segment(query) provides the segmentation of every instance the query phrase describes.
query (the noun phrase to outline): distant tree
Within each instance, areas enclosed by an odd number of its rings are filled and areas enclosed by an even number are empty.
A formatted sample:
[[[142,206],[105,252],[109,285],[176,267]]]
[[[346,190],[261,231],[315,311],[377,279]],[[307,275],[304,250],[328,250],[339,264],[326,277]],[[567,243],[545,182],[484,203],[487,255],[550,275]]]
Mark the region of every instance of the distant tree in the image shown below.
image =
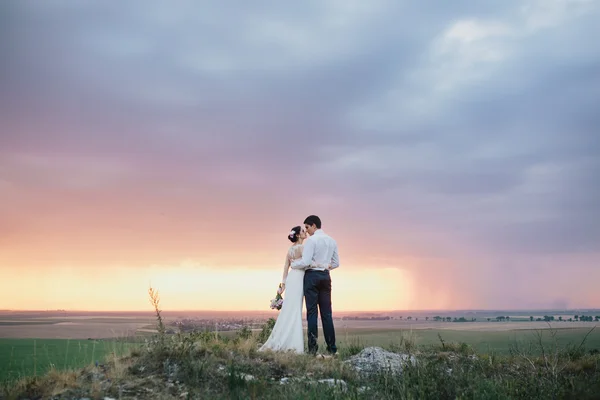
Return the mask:
[[[448,317],[446,318],[447,322],[450,322],[452,319],[452,317]]]
[[[487,318],[488,323],[490,320],[491,322],[491,318]]]
[[[412,320],[412,318],[413,317],[409,316],[408,315],[407,320]]]
[[[507,316],[505,317],[508,322],[510,320],[510,316]]]
[[[530,321],[534,321],[534,317],[532,316],[530,316]]]
[[[575,321],[578,321],[579,319],[579,315],[575,315],[574,317]]]
[[[505,320],[505,316],[500,316],[496,317],[496,320],[500,322]]]
[[[429,317],[425,317],[426,321],[430,320],[429,319]]]
[[[403,316],[400,316],[398,317],[400,321],[401,320],[403,319]]]
[[[572,316],[571,318],[568,319],[569,322],[572,322],[573,320]]]
[[[559,316],[559,321],[561,321],[562,323],[563,319],[562,316]]]
[[[415,319],[417,322],[419,318],[417,317]]]
[[[440,320],[441,322],[442,318],[441,316],[437,316],[433,317],[434,320],[439,322]]]

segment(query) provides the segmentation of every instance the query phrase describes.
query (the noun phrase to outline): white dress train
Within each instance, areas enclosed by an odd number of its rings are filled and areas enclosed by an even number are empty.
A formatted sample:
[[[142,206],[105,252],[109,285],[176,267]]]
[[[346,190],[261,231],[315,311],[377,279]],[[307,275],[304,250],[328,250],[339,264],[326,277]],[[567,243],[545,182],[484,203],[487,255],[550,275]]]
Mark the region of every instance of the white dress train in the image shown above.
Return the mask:
[[[271,334],[266,342],[261,347],[259,351],[269,350],[276,351],[293,351],[299,354],[304,353],[304,337],[302,324],[303,288],[304,270],[300,270],[289,268],[290,260],[301,257],[302,245],[294,245],[289,249],[286,261],[286,265],[289,269],[286,281],[286,289],[283,295],[284,299],[283,305],[275,324]]]

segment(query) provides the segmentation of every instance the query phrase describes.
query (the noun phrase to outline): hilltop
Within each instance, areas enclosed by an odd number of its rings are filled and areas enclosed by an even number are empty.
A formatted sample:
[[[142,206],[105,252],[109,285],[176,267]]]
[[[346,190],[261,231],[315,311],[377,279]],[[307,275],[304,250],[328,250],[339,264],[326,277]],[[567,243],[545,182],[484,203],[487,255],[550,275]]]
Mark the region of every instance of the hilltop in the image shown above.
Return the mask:
[[[158,325],[159,334],[149,339],[125,356],[110,355],[105,361],[79,370],[61,371],[54,369],[44,376],[25,378],[3,387],[0,398],[13,399],[118,399],[193,399],[197,398],[324,399],[413,399],[480,398],[533,399],[562,398],[593,399],[600,391],[600,355],[595,351],[586,350],[583,343],[562,348],[547,348],[541,341],[526,349],[515,349],[510,355],[476,354],[469,345],[440,342],[437,346],[417,347],[409,336],[404,336],[386,351],[376,348],[365,349],[359,341],[344,344],[336,359],[323,359],[302,355],[257,352],[258,346],[269,334],[273,321],[266,324],[261,332],[254,334],[250,329],[241,329],[235,336],[225,337],[212,332],[196,332],[167,335],[159,318]]]
[[[466,343],[448,343],[438,332],[439,344],[417,346],[414,335],[400,330],[386,348],[364,346],[358,338],[342,338],[338,357],[326,359],[312,356],[287,353],[258,352],[258,348],[268,337],[275,323],[274,318],[266,322],[258,332],[246,326],[229,334],[200,330],[173,333],[166,327],[159,307],[158,293],[150,289],[151,301],[155,309],[155,335],[146,337],[136,345],[127,345],[127,354],[119,354],[116,349],[103,360],[81,369],[52,368],[46,374],[4,383],[0,390],[0,399],[232,399],[455,399],[560,399],[564,398],[595,399],[600,391],[600,351],[586,348],[586,340],[595,328],[590,329],[580,342],[561,345],[557,339],[557,330],[552,328],[537,331],[536,339],[525,347],[516,343],[507,354],[479,353]]]

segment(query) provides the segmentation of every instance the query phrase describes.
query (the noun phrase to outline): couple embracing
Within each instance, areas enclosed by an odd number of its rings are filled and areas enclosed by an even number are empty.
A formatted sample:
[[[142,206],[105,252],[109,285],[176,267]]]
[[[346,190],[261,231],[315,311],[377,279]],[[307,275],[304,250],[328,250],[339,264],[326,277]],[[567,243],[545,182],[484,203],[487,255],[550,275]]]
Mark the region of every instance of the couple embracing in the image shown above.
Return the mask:
[[[302,321],[302,297],[305,298],[307,314],[308,353],[317,355],[318,346],[317,342],[318,336],[317,320],[320,311],[324,337],[328,353],[333,356],[337,351],[332,314],[331,295],[331,284],[330,271],[339,267],[339,255],[336,241],[325,233],[321,228],[321,219],[315,215],[311,215],[304,220],[304,227],[297,226],[292,229],[287,238],[293,243],[288,251],[284,267],[282,283],[280,291],[286,291],[286,297],[272,332],[265,344],[261,347],[260,351],[268,350],[277,351],[293,351],[297,353],[304,353],[304,343]]]

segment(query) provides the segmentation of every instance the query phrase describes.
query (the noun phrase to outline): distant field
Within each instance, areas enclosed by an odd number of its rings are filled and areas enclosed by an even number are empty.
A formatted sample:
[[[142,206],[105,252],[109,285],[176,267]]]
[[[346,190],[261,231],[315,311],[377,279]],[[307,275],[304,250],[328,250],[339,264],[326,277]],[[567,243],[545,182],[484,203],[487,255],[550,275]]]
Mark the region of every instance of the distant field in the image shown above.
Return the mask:
[[[481,353],[490,353],[507,354],[514,345],[527,346],[531,343],[537,343],[538,332],[542,333],[542,341],[545,346],[552,346],[554,342],[549,329],[531,330],[474,331],[470,330],[432,329],[402,330],[392,330],[364,329],[348,328],[335,331],[340,345],[359,343],[364,345],[387,346],[400,343],[403,338],[412,338],[418,346],[440,345],[439,334],[445,342],[466,343],[470,345],[477,351]],[[561,347],[571,344],[578,345],[594,325],[584,328],[569,328],[557,329],[556,344]],[[600,349],[600,329],[596,329],[588,337],[585,344],[586,349]]]
[[[133,346],[138,344],[121,340],[76,340],[54,339],[0,339],[0,381],[36,374],[42,374],[53,366],[60,369],[82,367],[98,361],[102,362],[110,353],[122,354]],[[396,344],[400,344],[403,338],[412,338],[418,346],[440,345],[439,334],[446,343],[467,343],[480,353],[508,354],[511,348],[516,345],[524,347],[537,342],[536,331],[530,330],[498,331],[477,331],[437,329],[402,330],[351,328],[352,329],[337,329],[338,343],[339,347],[359,344],[365,346],[373,345],[386,347]],[[560,348],[570,344],[578,345],[591,328],[557,329],[556,343]],[[594,331],[587,337],[585,349],[600,349],[600,329]],[[541,330],[544,345],[552,347],[554,343],[549,330]],[[235,332],[228,332],[230,337]]]
[[[420,321],[400,321],[396,320],[384,321],[359,321],[351,320],[347,321],[335,320],[336,329],[370,329],[393,330],[456,330],[475,331],[479,332],[486,331],[498,331],[529,330],[546,329],[550,327],[554,329],[573,328],[590,328],[596,325],[600,325],[598,322],[561,322],[555,321],[550,323],[538,321],[531,321],[523,319],[507,322],[486,321],[464,322],[439,322],[419,320]]]
[[[107,318],[93,317],[86,318],[82,317],[57,318],[53,317],[43,318],[5,318],[0,318],[0,338],[24,338],[37,339],[41,338],[54,339],[90,339],[122,338],[136,335],[138,330],[155,322],[152,318],[145,317],[141,318],[130,317],[124,318],[111,317]]]
[[[156,320],[151,316],[65,316],[20,316],[0,315],[0,381],[27,375],[42,374],[52,366],[59,368],[77,368],[103,359],[114,352],[120,354],[136,344],[131,341],[149,333]],[[411,338],[419,346],[440,345],[439,334],[446,343],[467,343],[480,353],[507,354],[514,345],[526,346],[537,341],[536,332],[543,332],[542,339],[545,346],[554,346],[548,327],[557,330],[556,342],[558,346],[578,345],[596,322],[554,322],[550,323],[530,321],[522,316],[511,316],[511,322],[489,322],[482,318],[474,322],[436,322],[422,318],[418,320],[334,320],[339,347],[354,345],[373,345],[386,347],[399,343],[406,337]],[[590,334],[585,345],[587,349],[600,349],[600,328]],[[222,332],[229,337],[236,332]]]
[[[60,369],[77,368],[97,362],[103,362],[109,354],[122,354],[132,347],[140,345],[136,343],[117,340],[75,340],[53,339],[0,339],[0,382],[24,376],[39,375],[44,373],[52,367]]]

